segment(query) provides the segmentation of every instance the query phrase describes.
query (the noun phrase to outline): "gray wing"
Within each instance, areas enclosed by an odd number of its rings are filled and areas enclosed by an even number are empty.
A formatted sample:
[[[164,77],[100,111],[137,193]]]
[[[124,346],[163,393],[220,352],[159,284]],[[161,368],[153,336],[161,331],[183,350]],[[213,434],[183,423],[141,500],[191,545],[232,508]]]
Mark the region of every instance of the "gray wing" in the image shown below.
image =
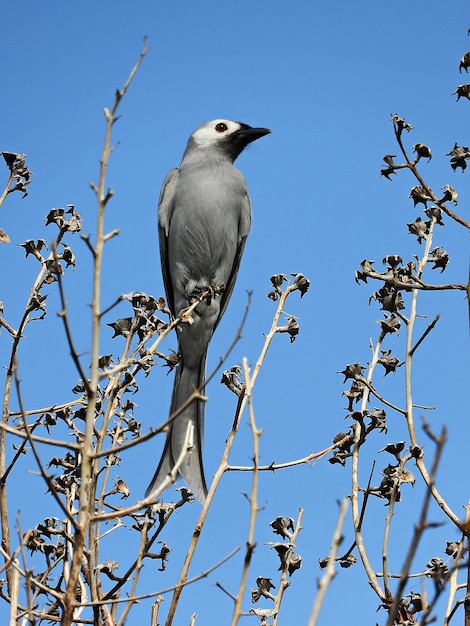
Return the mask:
[[[247,237],[251,227],[251,203],[247,190],[244,196],[242,210],[241,208],[238,238],[238,245],[231,272],[221,299],[219,315],[214,327],[214,331],[219,323],[225,311],[234,288]]]
[[[174,167],[168,174],[163,182],[158,205],[158,228],[161,264],[164,284],[168,305],[173,315],[177,315],[174,309],[174,297],[169,268],[168,245],[168,234],[171,216],[173,209],[173,200],[178,177],[179,169]]]

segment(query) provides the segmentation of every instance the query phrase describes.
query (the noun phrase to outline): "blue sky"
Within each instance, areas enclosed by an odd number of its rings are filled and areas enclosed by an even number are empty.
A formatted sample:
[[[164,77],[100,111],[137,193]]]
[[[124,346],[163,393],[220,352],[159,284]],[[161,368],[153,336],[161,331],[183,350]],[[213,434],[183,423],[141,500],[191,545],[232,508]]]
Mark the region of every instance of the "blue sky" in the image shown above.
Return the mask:
[[[243,338],[230,358],[230,366],[245,356],[252,365],[269,327],[274,306],[265,296],[272,273],[304,272],[311,279],[311,291],[301,301],[293,294],[287,312],[300,317],[301,333],[294,345],[278,335],[253,396],[260,428],[262,462],[289,461],[329,445],[334,434],[345,428],[342,378],[338,373],[348,363],[370,360],[369,338],[376,340],[381,313],[368,299],[375,287],[357,286],[352,275],[361,259],[382,260],[389,253],[409,258],[421,249],[405,227],[419,215],[408,198],[414,182],[405,171],[391,182],[378,178],[383,154],[397,154],[390,113],[399,113],[415,126],[407,145],[423,141],[433,149],[433,161],[421,167],[426,180],[436,189],[451,183],[461,195],[458,209],[463,215],[469,195],[468,174],[453,173],[445,156],[456,142],[468,146],[468,102],[451,95],[468,78],[458,72],[459,59],[469,49],[467,2],[25,2],[0,7],[3,78],[1,150],[25,153],[34,175],[28,198],[11,195],[0,212],[0,223],[13,243],[1,248],[0,300],[4,300],[5,318],[16,327],[37,269],[17,244],[27,239],[52,238],[42,219],[51,208],[73,203],[84,219],[84,233],[95,233],[95,201],[88,182],[97,179],[104,129],[103,107],[111,105],[147,39],[150,50],[120,110],[107,183],[116,193],[109,205],[105,225],[121,234],[106,246],[102,303],[112,303],[119,294],[142,290],[158,296],[163,293],[156,233],[156,208],[160,187],[168,169],[178,166],[189,134],[202,122],[221,116],[272,129],[236,162],[247,178],[255,217],[231,304],[210,348],[209,367],[215,365],[231,340],[245,307],[247,290],[253,290],[253,302]],[[300,506],[306,510],[298,545],[304,568],[296,573],[286,595],[284,613],[306,623],[319,574],[317,559],[327,553],[336,516],[336,501],[350,492],[350,472],[324,461],[262,478],[257,543],[250,587],[258,575],[275,577],[275,556],[263,542],[274,540],[267,525],[277,514],[295,517]],[[441,321],[415,357],[417,404],[435,405],[431,426],[448,423],[450,439],[439,475],[443,492],[458,513],[468,497],[456,479],[464,469],[460,441],[469,440],[466,303],[461,293],[423,295],[421,329],[438,311]],[[60,309],[53,287],[44,324],[30,325],[20,354],[20,371],[27,408],[68,400],[77,377],[55,312]],[[245,542],[248,506],[240,493],[251,485],[249,475],[227,475],[217,497],[192,572],[194,575]],[[189,615],[198,613],[198,624],[227,623],[231,601],[212,585],[217,580],[234,591],[241,572],[241,555],[184,593],[177,623],[189,623]],[[378,599],[371,593],[359,566],[339,574],[328,594],[321,623],[327,624],[336,618],[339,598],[346,607],[360,599],[362,611],[351,611],[347,621],[354,625],[380,618],[375,615]],[[73,241],[77,270],[68,274],[67,296],[79,351],[89,351],[90,259],[84,243]],[[214,380],[208,389],[205,464],[209,476],[217,465],[234,410],[234,398]],[[147,429],[166,419],[172,380],[157,368],[141,383],[136,417]],[[174,550],[166,575],[151,574],[145,582],[145,590],[168,586],[177,572],[200,506],[188,507],[163,537]],[[448,249],[452,261],[442,278],[447,282],[465,282],[469,240],[463,230],[446,219],[434,243]],[[160,456],[160,445],[154,441],[124,459],[118,471],[140,498]],[[17,472],[18,495],[32,489],[33,508],[20,496],[13,510],[21,510],[22,528],[34,527],[45,489],[39,477]],[[396,541],[405,550],[422,492],[405,494],[396,520]],[[364,483],[377,450],[406,436],[399,418],[390,415],[390,432],[386,438],[376,434],[364,461]],[[367,533],[380,571],[380,536],[385,512],[382,502],[373,502]],[[246,418],[233,453],[233,464],[246,464],[252,452]],[[445,539],[456,539],[450,527],[425,538],[430,545],[422,558],[440,555]],[[384,395],[403,401],[402,374],[377,380]],[[0,362],[6,364],[10,341],[5,332],[0,336]],[[117,350],[104,329],[102,353]],[[391,338],[389,346],[402,353],[404,337]],[[140,620],[148,619],[144,605],[134,611]],[[130,555],[111,556],[125,567]],[[346,542],[352,541],[351,527],[346,525]],[[397,550],[397,571],[405,555]],[[123,304],[115,316],[128,315]]]

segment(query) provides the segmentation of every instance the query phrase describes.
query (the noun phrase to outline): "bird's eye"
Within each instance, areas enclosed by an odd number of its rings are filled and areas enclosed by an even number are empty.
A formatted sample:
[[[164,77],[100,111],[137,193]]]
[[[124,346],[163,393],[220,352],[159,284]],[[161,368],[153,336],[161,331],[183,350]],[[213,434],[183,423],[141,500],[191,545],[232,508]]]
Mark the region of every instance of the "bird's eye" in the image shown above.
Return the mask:
[[[228,130],[226,123],[221,122],[217,124],[216,123],[215,129],[217,132],[222,133]]]

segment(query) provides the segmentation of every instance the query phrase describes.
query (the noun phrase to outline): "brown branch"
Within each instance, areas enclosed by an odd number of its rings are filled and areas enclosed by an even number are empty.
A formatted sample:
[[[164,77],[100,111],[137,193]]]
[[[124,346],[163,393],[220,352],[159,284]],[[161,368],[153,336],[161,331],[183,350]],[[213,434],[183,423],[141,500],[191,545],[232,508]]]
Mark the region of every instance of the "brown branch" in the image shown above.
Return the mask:
[[[48,474],[45,469],[40,456],[37,450],[36,445],[33,439],[26,418],[23,422],[27,439],[29,443],[40,472],[49,490],[52,494],[57,503],[69,521],[75,526],[75,521],[60,497],[52,481],[52,476]],[[14,373],[18,402],[21,410],[23,404],[19,378],[18,375],[17,366],[15,365]]]
[[[435,204],[445,212],[451,218],[466,228],[470,230],[470,223],[459,216],[446,206],[442,199],[438,199],[431,188],[427,184],[421,176],[416,166],[418,159],[412,161],[409,157],[402,140],[402,132],[398,130],[397,124],[393,120],[395,135],[400,149],[406,160],[407,165],[409,169]]]
[[[14,339],[17,335],[17,331],[14,330],[6,321],[3,317],[0,317],[0,326],[3,326],[11,335]]]
[[[46,261],[43,261],[30,292],[21,320],[15,335],[14,334],[5,380],[2,409],[2,428],[0,431],[0,508],[2,539],[2,546],[9,555],[11,552],[11,537],[8,514],[7,482],[3,479],[7,463],[7,440],[6,433],[10,418],[10,407],[13,382],[17,354],[22,337],[27,324],[31,321],[30,314],[34,307],[33,302],[39,291],[45,284],[45,280],[48,270],[46,265]],[[57,244],[61,242],[66,230],[61,228],[55,240]],[[10,576],[11,572],[8,568],[6,572],[8,590],[10,588]],[[51,251],[47,260],[52,260],[53,256]]]
[[[90,550],[94,551],[93,530],[90,520],[94,506],[96,485],[93,481],[93,466],[96,461],[92,459],[95,418],[99,377],[99,356],[101,309],[100,299],[101,293],[101,279],[102,261],[106,236],[104,232],[104,218],[106,205],[113,193],[109,190],[105,190],[107,169],[111,151],[111,135],[118,107],[148,51],[145,40],[144,47],[122,89],[117,91],[111,112],[105,108],[106,126],[103,150],[100,162],[99,184],[94,187],[97,198],[97,212],[96,245],[91,247],[93,251],[93,289],[91,309],[92,317],[91,360],[91,371],[87,386],[88,399],[85,432],[81,452],[81,469],[78,518],[75,531],[75,543],[69,577],[64,595],[64,608],[62,618],[62,626],[71,626],[76,602],[76,590],[86,543],[86,535],[90,533]],[[91,591],[93,600],[97,599],[92,585]]]
[[[242,613],[242,604],[246,589],[251,561],[256,544],[255,539],[255,527],[259,509],[257,501],[259,474],[257,469],[259,460],[259,439],[262,433],[257,427],[255,420],[252,399],[252,391],[253,387],[250,380],[250,373],[246,358],[242,360],[243,377],[245,384],[245,396],[247,400],[249,413],[250,429],[252,435],[253,453],[253,462],[252,485],[249,501],[250,511],[246,544],[246,548],[241,578],[234,604],[231,622],[231,626],[236,626]]]
[[[304,510],[299,507],[299,512],[295,527],[289,540],[290,546],[285,558],[285,563],[282,569],[279,584],[279,590],[275,597],[273,609],[275,613],[273,617],[273,626],[278,626],[279,622],[279,615],[282,602],[285,592],[290,583],[287,579],[288,573],[288,564],[290,560],[295,543],[299,534],[302,529],[302,521]]]
[[[423,341],[429,333],[435,326],[439,320],[440,318],[440,314],[437,314],[433,321],[429,324],[428,325],[426,329],[420,338],[415,344],[410,351],[410,357],[412,357],[414,353],[419,346]]]
[[[415,555],[422,536],[427,526],[427,515],[432,495],[432,486],[434,483],[437,470],[447,437],[447,433],[444,427],[438,440],[431,471],[430,480],[425,496],[418,524],[415,526],[413,535],[403,567],[400,576],[400,580],[389,611],[387,626],[394,626],[398,617],[398,609],[401,602],[405,586],[407,582],[412,561]],[[428,609],[425,609],[424,613],[428,613]]]
[[[398,279],[381,273],[368,270],[361,270],[364,275],[368,278],[385,282],[389,285],[408,292],[415,289],[423,291],[441,291],[454,290],[467,291],[467,285],[458,283],[437,285],[426,283],[416,276],[412,275],[410,277],[413,281],[413,285],[408,282],[404,282]]]
[[[230,553],[213,565],[199,574],[193,577],[188,579],[183,583],[178,582],[177,584],[163,589],[140,595],[133,597],[131,600],[137,602],[141,600],[173,592],[182,584],[185,587],[206,577],[216,569],[218,568],[235,555],[241,548],[237,547],[230,552]],[[77,603],[77,608],[89,606],[98,606],[105,603],[120,604],[118,603],[129,602],[130,598],[126,597],[122,598],[107,598],[93,602]]]
[[[33,435],[31,431],[28,436],[27,432],[22,432],[18,427],[14,427],[7,425],[9,424],[0,423],[0,431],[4,431],[11,434],[16,436],[24,440],[31,440],[38,443],[42,443],[58,447],[71,449],[78,451],[80,450],[80,445],[71,443],[67,441],[58,440],[52,439],[48,437],[44,437],[37,435]],[[25,410],[25,416],[29,413]],[[37,422],[38,426],[41,422]]]
[[[317,582],[318,591],[312,609],[307,626],[316,626],[326,593],[333,579],[336,574],[335,569],[335,563],[337,559],[338,550],[343,538],[342,531],[348,507],[348,499],[345,497],[341,503],[336,526],[333,534],[331,547],[328,557],[328,562],[325,573],[321,579]]]
[[[75,347],[70,326],[64,289],[61,272],[57,272],[57,279],[62,309],[61,311],[57,313],[58,317],[62,320],[71,356],[77,370],[79,376],[87,392],[89,393],[88,386],[88,381],[79,359],[78,353]],[[59,260],[57,256],[57,247],[54,243],[52,247],[52,251],[56,264],[59,265]]]
[[[205,502],[192,535],[188,549],[172,599],[166,621],[166,626],[171,626],[184,586],[195,551],[198,542],[210,507],[219,484],[223,475],[227,470],[227,461],[234,442],[240,420],[248,399],[245,392],[239,399],[232,427],[227,438],[224,451],[218,468],[215,473]],[[253,388],[274,337],[279,331],[278,323],[285,306],[286,301],[290,294],[298,289],[297,284],[291,284],[280,294],[270,331],[265,336],[265,341],[250,378],[250,387]]]
[[[304,464],[309,464],[313,460],[321,458],[335,449],[340,447],[350,440],[352,435],[348,434],[339,441],[324,449],[318,452],[312,453],[302,458],[278,464],[273,462],[269,465],[259,466],[255,467],[258,472],[263,471],[274,471],[285,468],[292,467]],[[226,471],[235,471],[250,472],[254,471],[255,466],[241,466],[227,465]]]

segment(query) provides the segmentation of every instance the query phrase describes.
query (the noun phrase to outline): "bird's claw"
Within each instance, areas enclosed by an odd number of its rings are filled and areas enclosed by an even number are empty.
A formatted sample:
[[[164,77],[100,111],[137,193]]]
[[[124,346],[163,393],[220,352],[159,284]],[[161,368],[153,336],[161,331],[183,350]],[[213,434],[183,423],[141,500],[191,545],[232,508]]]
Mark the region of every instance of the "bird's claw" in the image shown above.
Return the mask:
[[[196,287],[191,293],[188,297],[188,302],[190,306],[197,301],[206,301],[207,305],[210,305],[213,297],[221,295],[225,290],[225,283],[220,283],[216,286],[208,285],[204,287]],[[195,312],[200,315],[196,308]]]

